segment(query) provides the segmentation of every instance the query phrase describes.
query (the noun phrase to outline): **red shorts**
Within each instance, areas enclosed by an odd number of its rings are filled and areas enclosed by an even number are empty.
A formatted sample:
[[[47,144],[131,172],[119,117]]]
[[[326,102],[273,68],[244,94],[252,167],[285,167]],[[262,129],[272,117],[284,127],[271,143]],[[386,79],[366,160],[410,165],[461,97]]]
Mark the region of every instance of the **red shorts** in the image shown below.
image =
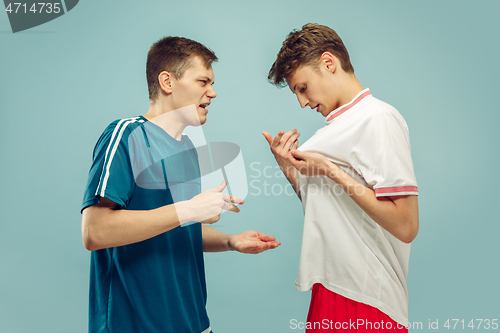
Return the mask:
[[[325,288],[321,284],[317,283],[313,286],[311,301],[306,326],[306,333],[327,332],[367,332],[371,333],[388,332],[408,332],[408,329],[393,320],[387,315],[376,308],[366,304],[357,302],[337,294]]]

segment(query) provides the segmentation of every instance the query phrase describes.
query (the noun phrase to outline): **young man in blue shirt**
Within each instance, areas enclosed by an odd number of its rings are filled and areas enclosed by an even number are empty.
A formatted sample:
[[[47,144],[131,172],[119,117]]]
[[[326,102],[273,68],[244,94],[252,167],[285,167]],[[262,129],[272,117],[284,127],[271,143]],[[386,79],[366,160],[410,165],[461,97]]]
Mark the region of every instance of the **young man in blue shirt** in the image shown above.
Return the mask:
[[[240,211],[234,204],[242,204],[243,200],[223,193],[225,182],[213,189],[200,193],[200,172],[197,152],[192,142],[183,132],[186,126],[198,126],[206,123],[209,104],[216,94],[213,88],[214,76],[211,64],[217,60],[215,54],[200,43],[181,37],[166,37],[153,45],[149,51],[146,70],[151,104],[147,114],[115,121],[108,126],[96,144],[82,207],[82,234],[84,246],[92,252],[91,259],[89,316],[89,332],[96,333],[129,332],[133,333],[182,332],[210,333],[211,329],[205,306],[207,297],[204,268],[203,252],[216,252],[234,250],[245,253],[258,253],[281,245],[274,238],[255,231],[247,231],[237,235],[227,235],[207,226],[218,221],[223,210]]]

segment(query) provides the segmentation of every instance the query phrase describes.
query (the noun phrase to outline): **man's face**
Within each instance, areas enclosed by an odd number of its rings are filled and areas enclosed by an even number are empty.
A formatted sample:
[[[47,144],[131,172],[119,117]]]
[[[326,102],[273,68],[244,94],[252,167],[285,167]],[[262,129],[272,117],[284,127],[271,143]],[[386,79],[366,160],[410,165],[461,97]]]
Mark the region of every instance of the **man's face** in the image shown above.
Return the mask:
[[[308,106],[312,109],[314,109],[325,117],[339,106],[339,102],[336,93],[337,90],[331,80],[329,80],[331,73],[325,69],[327,67],[320,64],[319,68],[315,68],[311,65],[303,65],[296,69],[287,79],[289,87],[296,96],[302,108]]]
[[[177,80],[174,76],[172,79],[172,98],[175,109],[191,105],[195,106],[199,119],[191,119],[192,117],[187,116],[187,123],[194,126],[205,123],[207,119],[207,106],[211,103],[211,99],[217,96],[212,86],[214,82],[214,75],[212,67],[206,68],[198,57],[196,57],[191,60],[192,62],[191,66],[187,69],[181,79]]]

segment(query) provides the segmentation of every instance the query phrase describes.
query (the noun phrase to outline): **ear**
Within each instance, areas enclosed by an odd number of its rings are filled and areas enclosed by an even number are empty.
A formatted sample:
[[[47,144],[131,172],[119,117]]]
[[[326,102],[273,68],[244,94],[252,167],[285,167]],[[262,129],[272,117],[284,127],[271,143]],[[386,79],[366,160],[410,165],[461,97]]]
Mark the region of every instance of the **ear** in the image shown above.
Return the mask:
[[[323,66],[329,72],[333,74],[335,72],[338,62],[337,58],[331,53],[329,52],[325,52],[321,55],[320,60],[320,66]]]
[[[170,73],[166,71],[162,71],[158,76],[159,85],[161,89],[164,93],[168,94],[172,93],[172,81],[173,77]]]

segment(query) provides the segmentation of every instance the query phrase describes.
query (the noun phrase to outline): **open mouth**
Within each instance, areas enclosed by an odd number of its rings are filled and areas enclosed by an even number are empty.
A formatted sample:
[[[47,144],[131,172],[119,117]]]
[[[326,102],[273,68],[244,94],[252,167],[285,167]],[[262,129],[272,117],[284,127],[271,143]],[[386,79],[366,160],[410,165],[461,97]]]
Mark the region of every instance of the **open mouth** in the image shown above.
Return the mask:
[[[209,111],[206,109],[209,104],[209,103],[205,104],[201,104],[198,106],[207,112]]]

